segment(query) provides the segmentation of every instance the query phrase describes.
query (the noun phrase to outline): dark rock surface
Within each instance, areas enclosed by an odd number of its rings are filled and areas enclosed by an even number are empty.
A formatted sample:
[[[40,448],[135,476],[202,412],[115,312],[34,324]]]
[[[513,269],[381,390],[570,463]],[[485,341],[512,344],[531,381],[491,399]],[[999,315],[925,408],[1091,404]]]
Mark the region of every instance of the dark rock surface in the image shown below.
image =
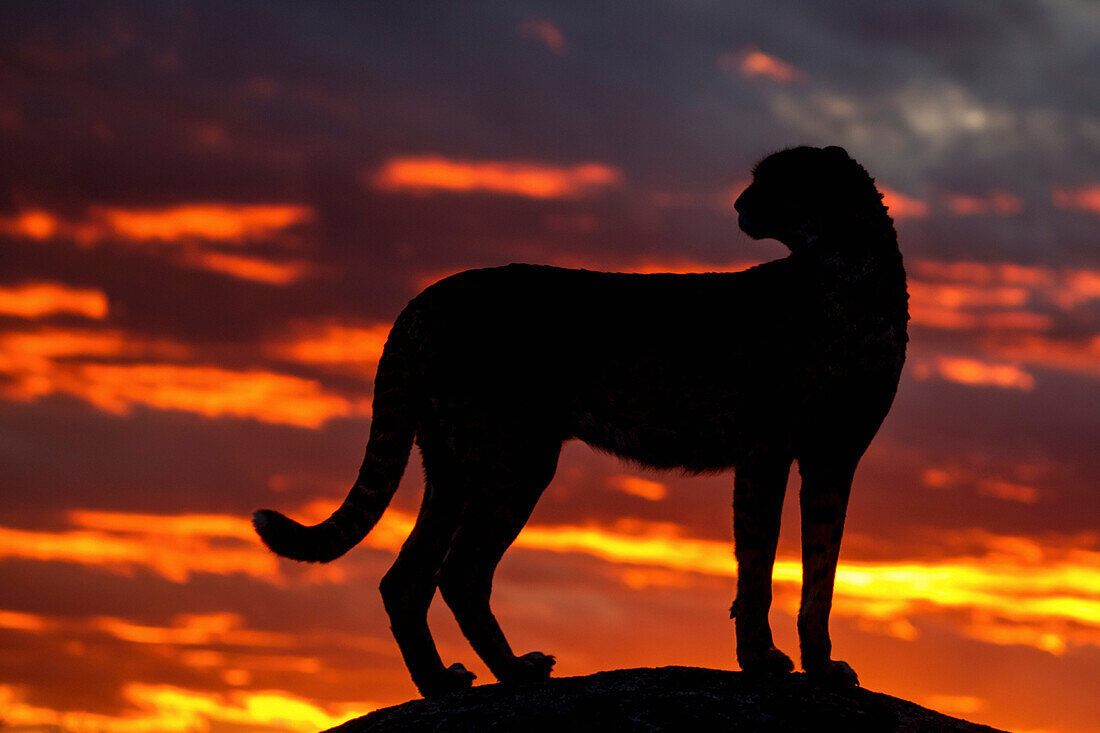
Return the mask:
[[[523,686],[485,685],[431,700],[417,700],[380,710],[332,729],[330,733],[350,733],[414,731],[599,731],[609,733],[624,731],[815,731],[873,732],[888,731],[936,731],[997,732],[992,728],[952,718],[903,700],[858,688],[831,689],[818,686],[801,674],[765,679],[746,678],[742,673],[685,667],[667,667],[609,671],[583,677],[554,678],[540,684]]]

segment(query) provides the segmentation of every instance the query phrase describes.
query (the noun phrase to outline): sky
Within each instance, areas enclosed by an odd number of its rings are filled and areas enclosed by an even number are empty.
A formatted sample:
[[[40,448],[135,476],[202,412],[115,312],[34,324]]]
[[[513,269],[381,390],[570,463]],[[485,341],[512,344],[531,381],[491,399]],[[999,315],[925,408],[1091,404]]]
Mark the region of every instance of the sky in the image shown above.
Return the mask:
[[[863,686],[1003,729],[1055,733],[1100,731],[1100,486],[1100,83],[1100,5],[1082,0],[893,3],[775,1],[738,3],[404,2],[344,3],[5,3],[0,12],[0,716],[9,730],[77,733],[313,731],[416,696],[389,632],[377,585],[408,531],[423,488],[417,453],[387,514],[361,545],[330,566],[297,566],[264,550],[247,521],[261,505],[316,522],[336,507],[355,477],[369,428],[372,378],[390,323],[419,290],[452,272],[519,261],[632,272],[737,270],[787,254],[781,244],[742,235],[731,206],[757,160],[788,145],[842,145],[875,176],[897,228],[911,292],[910,352],[893,409],[855,474],[831,620],[835,654],[856,668]],[[555,653],[558,675],[671,664],[736,669],[729,609],[735,584],[730,508],[732,477],[643,472],[569,442],[554,481],[497,573],[493,605],[516,650]],[[771,618],[778,646],[793,655],[799,582],[797,472],[791,472]],[[429,617],[443,657],[492,680],[438,600]]]

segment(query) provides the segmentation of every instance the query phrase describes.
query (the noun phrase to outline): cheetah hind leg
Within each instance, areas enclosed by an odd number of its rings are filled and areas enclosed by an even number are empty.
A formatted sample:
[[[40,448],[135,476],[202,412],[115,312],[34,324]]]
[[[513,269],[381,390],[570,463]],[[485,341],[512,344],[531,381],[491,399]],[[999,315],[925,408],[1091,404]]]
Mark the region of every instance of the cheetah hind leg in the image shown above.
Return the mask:
[[[549,677],[555,661],[554,656],[535,651],[518,656],[514,654],[490,607],[490,596],[494,572],[501,558],[526,523],[539,497],[552,478],[560,444],[553,451],[547,450],[544,455],[519,454],[526,458],[521,469],[505,472],[509,479],[501,481],[501,473],[494,471],[497,481],[486,480],[483,485],[489,488],[467,506],[440,572],[440,591],[474,650],[501,682],[518,684],[542,681]]]
[[[404,544],[394,564],[382,580],[380,587],[393,634],[415,685],[424,697],[438,696],[470,687],[476,676],[459,663],[444,667],[431,636],[426,617],[428,609],[437,587],[436,576],[458,521],[455,497],[442,494],[429,482],[425,488],[425,496],[414,529]]]

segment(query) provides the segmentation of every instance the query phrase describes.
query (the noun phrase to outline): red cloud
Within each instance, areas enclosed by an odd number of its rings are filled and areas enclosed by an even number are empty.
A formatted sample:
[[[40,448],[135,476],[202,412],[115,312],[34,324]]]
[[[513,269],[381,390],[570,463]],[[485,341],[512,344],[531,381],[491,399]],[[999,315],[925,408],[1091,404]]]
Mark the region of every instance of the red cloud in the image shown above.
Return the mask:
[[[428,193],[437,191],[454,192],[486,192],[542,199],[575,198],[597,189],[617,185],[622,179],[621,172],[616,168],[599,163],[587,163],[570,166],[562,166],[514,161],[473,161],[453,160],[437,156],[392,157],[372,176],[371,183],[380,190],[399,192]]]
[[[229,242],[237,242],[264,237],[312,219],[311,207],[294,204],[272,204],[250,205],[207,203],[143,209],[112,207],[100,207],[93,209],[94,217],[104,224],[110,234],[136,241],[160,240],[171,241],[193,238]]]
[[[47,211],[31,209],[26,210],[11,218],[0,218],[0,232],[16,237],[23,237],[36,240],[50,239],[59,229],[59,223],[56,217]]]
[[[105,319],[108,311],[107,298],[101,290],[86,288],[74,288],[60,283],[40,282],[32,282],[10,287],[0,287],[0,314],[11,315],[23,318],[40,318],[58,314],[73,314],[99,320]]]
[[[986,196],[982,196],[948,193],[943,196],[949,209],[956,214],[963,216],[976,215],[987,215],[1010,216],[1023,212],[1023,201],[1018,196],[1002,191],[994,191]]]
[[[1100,215],[1100,185],[1092,185],[1074,189],[1055,189],[1052,193],[1052,199],[1055,205],[1061,208],[1077,209]]]
[[[565,38],[559,27],[553,22],[547,19],[529,18],[520,23],[518,30],[519,36],[536,40],[558,55],[564,55],[568,50]]]
[[[268,344],[265,351],[278,358],[301,364],[332,369],[342,372],[350,372],[362,378],[371,378],[390,331],[390,324],[386,323],[364,326],[333,323],[325,323],[317,325],[300,325],[291,337]]]
[[[912,368],[913,375],[920,380],[936,377],[949,381],[970,386],[991,387],[1029,391],[1035,387],[1035,379],[1024,370],[1012,364],[994,363],[967,357],[941,356],[932,361],[917,363]]]
[[[329,392],[314,380],[263,370],[235,370],[213,366],[166,363],[159,358],[180,356],[187,352],[186,347],[173,343],[141,341],[116,331],[95,332],[66,329],[43,329],[32,332],[0,333],[0,374],[8,379],[0,394],[9,399],[27,401],[54,394],[74,396],[112,414],[128,414],[135,405],[190,412],[207,417],[248,418],[270,423],[318,428],[331,418],[366,413],[366,409],[343,396]],[[104,359],[156,357],[156,361],[109,363]]]
[[[922,218],[928,215],[928,207],[925,202],[908,196],[898,191],[886,187],[880,184],[878,188],[883,195],[883,203],[887,206],[890,216],[896,220],[908,218]]]
[[[763,77],[779,83],[789,83],[804,76],[804,72],[796,67],[773,56],[753,48],[737,53],[727,53],[720,56],[718,62],[720,68],[726,71],[735,72],[746,78]]]
[[[301,260],[276,261],[253,256],[246,256],[215,251],[200,251],[185,255],[181,261],[186,265],[211,272],[215,272],[239,279],[263,283],[270,285],[287,285],[296,282],[310,272],[311,267],[308,262]]]

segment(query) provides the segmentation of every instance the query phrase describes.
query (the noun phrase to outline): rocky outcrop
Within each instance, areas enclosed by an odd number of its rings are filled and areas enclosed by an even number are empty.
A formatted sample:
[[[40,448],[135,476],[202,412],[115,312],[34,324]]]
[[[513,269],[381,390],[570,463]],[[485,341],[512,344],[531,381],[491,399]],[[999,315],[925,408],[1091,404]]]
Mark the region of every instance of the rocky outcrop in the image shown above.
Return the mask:
[[[487,685],[429,700],[417,700],[377,711],[332,729],[329,733],[391,733],[411,731],[581,731],[616,733],[623,731],[807,731],[882,732],[955,731],[996,733],[995,729],[940,714],[907,701],[859,688],[828,688],[817,685],[801,673],[770,678],[749,678],[738,672],[682,667],[613,670],[582,677],[554,678],[542,683],[522,686]]]

